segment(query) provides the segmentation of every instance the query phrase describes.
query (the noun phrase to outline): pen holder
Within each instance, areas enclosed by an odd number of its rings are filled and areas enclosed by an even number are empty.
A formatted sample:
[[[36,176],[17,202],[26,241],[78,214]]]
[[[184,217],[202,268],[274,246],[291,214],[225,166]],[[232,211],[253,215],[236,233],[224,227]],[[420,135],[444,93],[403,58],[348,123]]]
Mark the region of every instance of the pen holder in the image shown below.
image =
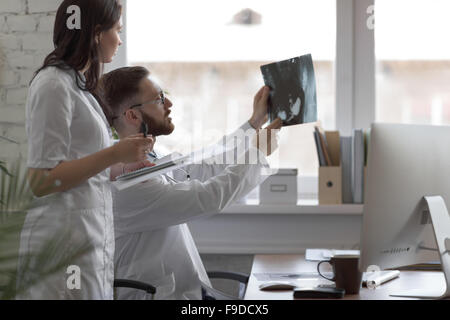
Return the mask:
[[[342,166],[336,166],[332,167],[330,166],[323,166],[319,168],[319,205],[329,205],[342,204]]]

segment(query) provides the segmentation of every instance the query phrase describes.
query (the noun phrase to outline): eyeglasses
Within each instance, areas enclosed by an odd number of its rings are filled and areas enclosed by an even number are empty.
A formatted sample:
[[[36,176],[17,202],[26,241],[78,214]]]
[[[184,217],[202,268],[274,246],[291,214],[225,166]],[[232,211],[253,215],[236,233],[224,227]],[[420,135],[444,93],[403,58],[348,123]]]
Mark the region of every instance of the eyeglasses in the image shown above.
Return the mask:
[[[128,109],[132,109],[137,107],[141,107],[148,104],[152,104],[157,103],[163,105],[165,104],[166,96],[165,98],[165,94],[162,90],[158,99],[154,100],[139,104],[133,105]],[[126,113],[125,111],[124,114]]]
[[[133,105],[128,108],[128,110],[131,109],[144,106],[148,104],[153,104],[155,103],[163,105],[165,104],[166,98],[165,94],[162,90],[161,92],[158,99],[154,100],[139,104]],[[114,121],[119,118],[117,117],[119,116],[114,116],[113,118],[112,116],[112,121]],[[125,115],[126,115],[126,111],[122,114]]]

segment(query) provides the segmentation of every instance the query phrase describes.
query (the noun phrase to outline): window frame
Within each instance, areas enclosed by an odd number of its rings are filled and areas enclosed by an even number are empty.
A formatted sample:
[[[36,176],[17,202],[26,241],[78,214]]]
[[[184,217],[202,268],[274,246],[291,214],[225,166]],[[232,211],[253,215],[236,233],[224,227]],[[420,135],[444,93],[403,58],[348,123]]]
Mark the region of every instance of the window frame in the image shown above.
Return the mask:
[[[375,42],[374,31],[367,27],[367,22],[371,14],[367,9],[374,4],[375,0],[336,0],[336,50],[335,71],[336,101],[335,105],[336,119],[335,127],[343,136],[350,136],[354,128],[370,128],[371,124],[375,122],[376,94],[375,69]],[[113,62],[105,67],[105,72],[128,65],[127,52],[127,0],[122,0],[124,25],[122,37],[123,44]],[[314,193],[314,190],[306,190],[308,194]],[[314,188],[315,183],[307,183]],[[299,185],[303,177],[299,177]],[[306,177],[309,181],[312,177]]]
[[[360,128],[369,128],[371,124],[375,121],[376,94],[375,79],[375,43],[374,30],[370,30],[367,25],[367,21],[371,15],[367,11],[370,6],[374,5],[374,0],[336,0],[337,2],[336,75],[336,127],[343,135],[350,136],[353,129]]]

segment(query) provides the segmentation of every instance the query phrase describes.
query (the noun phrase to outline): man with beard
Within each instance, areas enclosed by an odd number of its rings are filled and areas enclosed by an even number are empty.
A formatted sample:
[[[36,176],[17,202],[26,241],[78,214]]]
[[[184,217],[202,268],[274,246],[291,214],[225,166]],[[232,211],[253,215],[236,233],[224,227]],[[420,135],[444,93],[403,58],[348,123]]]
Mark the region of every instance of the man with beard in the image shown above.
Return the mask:
[[[253,142],[237,157],[242,160],[252,152],[259,153],[259,160],[257,164],[221,165],[203,163],[199,165],[194,164],[136,185],[127,189],[113,194],[116,243],[115,266],[116,278],[143,281],[156,287],[155,299],[202,299],[202,289],[211,285],[186,222],[218,213],[234,201],[246,195],[265,179],[260,170],[268,165],[264,157],[270,154],[277,146],[261,146]],[[173,105],[156,83],[149,78],[149,71],[142,67],[126,67],[111,72],[103,76],[101,83],[101,89],[107,111],[110,115],[110,124],[116,129],[120,139],[139,133],[143,123],[147,123],[151,136],[171,135],[175,128],[169,116]],[[259,129],[267,120],[269,88],[263,87],[255,97],[252,118],[239,129],[245,132],[251,129]],[[118,299],[141,299],[152,298],[143,291],[120,288],[116,291]],[[260,130],[258,136],[272,129],[280,129],[282,121],[278,119],[264,130]],[[162,156],[156,152],[151,152],[148,161],[157,163]],[[232,139],[234,133],[226,139]]]

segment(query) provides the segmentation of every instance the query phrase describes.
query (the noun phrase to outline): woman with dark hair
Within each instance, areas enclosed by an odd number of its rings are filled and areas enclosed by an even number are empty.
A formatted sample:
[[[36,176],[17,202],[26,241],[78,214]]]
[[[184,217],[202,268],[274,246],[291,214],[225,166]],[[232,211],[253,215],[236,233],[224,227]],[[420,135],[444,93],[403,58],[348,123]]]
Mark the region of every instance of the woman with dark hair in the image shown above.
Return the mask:
[[[153,139],[137,135],[111,146],[111,135],[105,114],[93,94],[100,78],[103,64],[111,62],[121,43],[119,34],[121,29],[121,6],[118,0],[64,0],[58,9],[55,22],[53,42],[55,49],[46,58],[43,65],[36,73],[30,85],[26,109],[26,126],[28,138],[28,174],[32,191],[36,197],[32,209],[28,212],[21,236],[18,288],[18,299],[113,299],[113,288],[114,231],[109,167],[146,160],[146,154],[152,149]],[[67,23],[74,5],[80,10],[81,28],[69,28]],[[34,256],[46,247],[48,258],[43,267]],[[64,258],[72,253],[75,257],[66,265],[57,267],[59,258]],[[88,244],[89,250],[82,251],[78,256],[73,251],[82,242]],[[52,247],[48,247],[51,235],[63,235],[57,243],[51,243]],[[45,273],[53,269],[57,271],[44,279],[39,279],[39,273]],[[64,253],[63,257],[56,257],[55,251]]]

